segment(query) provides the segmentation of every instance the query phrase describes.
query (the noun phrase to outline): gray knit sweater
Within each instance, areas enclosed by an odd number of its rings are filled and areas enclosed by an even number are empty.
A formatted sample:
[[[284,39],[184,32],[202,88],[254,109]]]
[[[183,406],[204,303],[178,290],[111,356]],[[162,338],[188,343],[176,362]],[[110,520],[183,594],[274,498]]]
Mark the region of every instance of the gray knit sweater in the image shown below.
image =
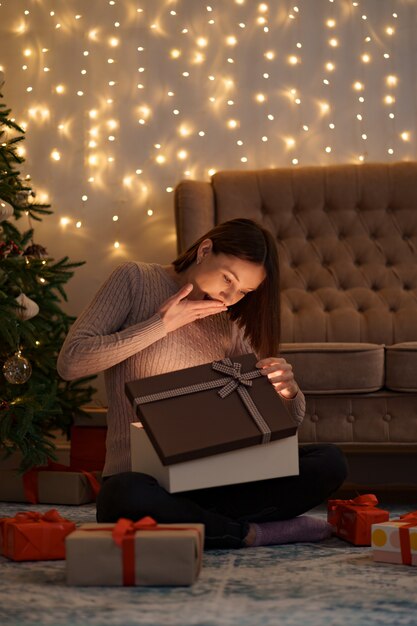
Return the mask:
[[[125,382],[202,364],[230,356],[254,352],[235,323],[231,322],[226,312],[207,317],[182,327],[174,332],[167,333],[163,321],[157,312],[162,303],[179,291],[179,286],[162,266],[156,263],[126,262],[116,268],[99,290],[89,306],[81,314],[71,328],[59,354],[57,366],[60,377],[71,380],[105,371],[105,381],[108,400],[106,458],[103,477],[130,470],[130,441],[129,424],[136,420],[133,409],[125,394]],[[305,411],[304,395],[299,391],[296,397],[290,400],[282,398],[296,423],[302,423]]]

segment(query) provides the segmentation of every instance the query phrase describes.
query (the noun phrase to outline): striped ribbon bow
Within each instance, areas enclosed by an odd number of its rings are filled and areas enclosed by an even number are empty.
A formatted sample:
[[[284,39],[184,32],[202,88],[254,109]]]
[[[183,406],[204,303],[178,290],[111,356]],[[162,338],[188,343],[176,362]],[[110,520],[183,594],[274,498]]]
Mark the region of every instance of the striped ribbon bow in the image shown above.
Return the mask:
[[[136,407],[147,403],[203,391],[221,387],[217,394],[223,399],[231,393],[236,390],[254,421],[262,435],[262,444],[270,442],[271,438],[271,430],[256,406],[246,388],[252,386],[252,379],[258,378],[262,376],[260,370],[253,370],[245,373],[241,373],[241,364],[232,362],[230,358],[226,358],[221,361],[215,361],[211,364],[213,369],[227,375],[227,377],[168,390],[135,398],[134,403]]]

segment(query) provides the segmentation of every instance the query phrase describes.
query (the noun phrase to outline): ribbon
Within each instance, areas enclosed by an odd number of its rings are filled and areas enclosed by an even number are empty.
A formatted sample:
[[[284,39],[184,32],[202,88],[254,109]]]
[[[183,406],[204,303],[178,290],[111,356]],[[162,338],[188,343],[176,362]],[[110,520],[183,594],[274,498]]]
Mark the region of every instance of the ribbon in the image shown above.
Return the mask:
[[[357,497],[353,499],[344,500],[340,499],[328,500],[328,506],[330,510],[335,510],[339,506],[351,505],[358,506],[367,506],[372,507],[377,505],[378,501],[377,497],[373,494],[365,494]]]
[[[46,522],[53,523],[65,523],[69,521],[60,515],[56,509],[51,509],[43,514],[33,511],[25,511],[19,512],[12,518],[2,518],[10,521],[15,521],[18,523]]]
[[[231,393],[236,390],[254,421],[262,434],[262,444],[270,442],[271,438],[271,431],[268,425],[254,403],[246,388],[252,386],[252,379],[257,378],[262,376],[261,371],[257,369],[241,374],[241,363],[234,363],[228,358],[218,362],[214,361],[211,365],[213,370],[227,374],[227,377],[155,393],[135,398],[134,403],[135,407],[148,403],[179,396],[203,391],[219,387],[223,387],[218,391],[218,395],[223,399]]]
[[[46,466],[36,467],[29,470],[23,475],[23,485],[26,499],[33,504],[39,503],[39,491],[38,476],[39,472],[49,471],[78,472],[82,473],[87,479],[94,497],[96,498],[100,489],[100,484],[91,472],[57,463],[48,460],[48,464]]]
[[[401,521],[405,522],[399,529],[400,546],[402,559],[403,564],[410,565],[412,564],[412,560],[410,540],[410,534],[409,529],[413,527],[417,526],[417,510],[400,516]]]
[[[417,524],[417,511],[413,511],[406,514],[401,515],[400,518],[401,521],[412,522],[414,522],[416,526]]]
[[[126,518],[120,518],[114,526],[91,528],[83,528],[80,530],[89,532],[106,531],[111,531],[114,543],[121,549],[122,553],[123,577],[123,586],[134,586],[136,570],[135,563],[135,538],[136,532],[143,530],[158,531],[165,531],[169,530],[182,531],[191,530],[197,533],[199,545],[199,551],[202,551],[201,535],[195,527],[179,527],[172,525],[165,527],[159,527],[157,522],[151,516],[147,516],[136,522]]]

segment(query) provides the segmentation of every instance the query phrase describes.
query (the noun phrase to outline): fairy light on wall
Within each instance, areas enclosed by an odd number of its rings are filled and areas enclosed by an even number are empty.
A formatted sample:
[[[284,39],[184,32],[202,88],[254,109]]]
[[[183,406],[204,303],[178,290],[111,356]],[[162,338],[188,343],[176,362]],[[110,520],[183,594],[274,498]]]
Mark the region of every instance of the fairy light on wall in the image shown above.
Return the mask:
[[[417,0],[393,0],[382,8],[379,0],[331,1],[320,5],[304,0],[278,3],[238,0],[225,4],[219,0],[201,2],[164,0],[147,3],[136,0],[110,0],[85,14],[74,11],[70,0],[40,0],[28,9],[0,2],[0,18],[5,41],[2,65],[7,81],[3,90],[20,124],[24,123],[28,133],[23,152],[36,180],[44,181],[53,199],[66,215],[56,214],[56,221],[68,234],[93,233],[95,223],[105,224],[107,244],[122,255],[135,228],[141,233],[141,223],[151,223],[159,212],[172,221],[172,194],[179,179],[186,177],[206,180],[218,170],[290,165],[416,158],[416,121],[411,106],[416,90],[416,77],[410,63],[400,63],[414,55],[407,35],[417,14]]]

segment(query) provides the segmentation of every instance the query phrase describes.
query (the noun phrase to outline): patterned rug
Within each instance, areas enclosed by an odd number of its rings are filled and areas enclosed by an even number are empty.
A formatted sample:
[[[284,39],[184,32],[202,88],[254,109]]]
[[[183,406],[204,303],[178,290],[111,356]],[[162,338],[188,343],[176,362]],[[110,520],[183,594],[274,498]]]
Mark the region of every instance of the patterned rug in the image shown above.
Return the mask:
[[[15,563],[0,556],[0,624],[11,626],[30,625],[73,626],[295,626],[371,626],[378,625],[415,626],[417,622],[417,567],[373,563],[370,548],[354,547],[334,537],[323,542],[238,550],[205,552],[201,576],[191,588],[99,588],[70,588],[65,583],[65,561]],[[79,507],[55,506],[61,514],[76,522],[96,521],[94,504]],[[25,505],[0,503],[0,517],[13,515],[18,511],[32,508]],[[392,518],[411,510],[410,506],[384,507],[390,510]],[[48,505],[36,505],[33,509],[44,512],[52,507]],[[314,510],[312,514],[325,517],[323,508]]]

